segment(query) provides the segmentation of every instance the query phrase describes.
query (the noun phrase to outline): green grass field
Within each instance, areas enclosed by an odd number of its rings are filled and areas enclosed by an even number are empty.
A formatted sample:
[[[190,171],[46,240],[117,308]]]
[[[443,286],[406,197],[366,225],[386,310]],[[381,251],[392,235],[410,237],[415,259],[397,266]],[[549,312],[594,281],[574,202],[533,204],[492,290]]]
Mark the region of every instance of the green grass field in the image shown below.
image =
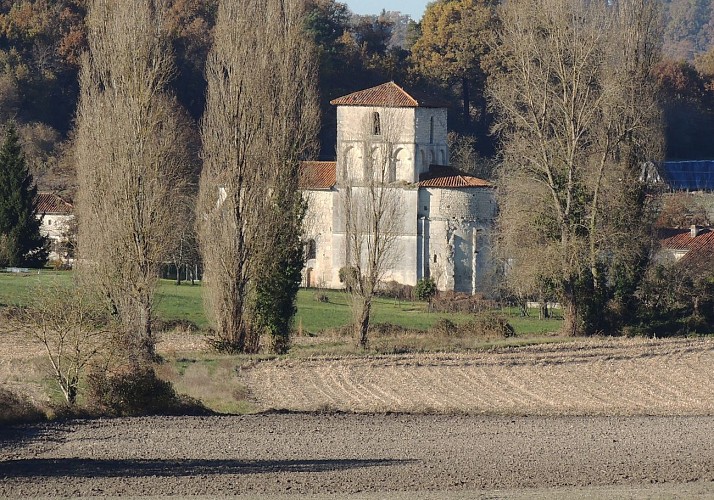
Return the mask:
[[[298,312],[295,319],[295,326],[306,334],[316,334],[322,331],[341,327],[349,323],[350,317],[349,297],[342,291],[319,291],[328,297],[328,302],[316,301],[316,290],[302,289],[298,295]],[[200,329],[207,329],[208,323],[203,308],[200,285],[193,286],[185,283],[178,287],[170,280],[161,280],[156,300],[156,311],[159,318],[165,321],[181,320],[193,323]],[[431,313],[427,311],[427,304],[423,302],[405,302],[379,298],[375,300],[372,319],[374,323],[390,323],[415,330],[426,330],[440,319],[446,318],[458,324],[468,321],[472,316],[468,314]],[[43,271],[21,274],[0,273],[0,305],[27,305],[37,290],[50,284],[69,285],[72,278],[72,272]],[[506,315],[518,334],[538,334],[557,331],[561,323],[560,319],[540,320],[536,317],[520,317],[513,309],[502,309],[501,313]]]

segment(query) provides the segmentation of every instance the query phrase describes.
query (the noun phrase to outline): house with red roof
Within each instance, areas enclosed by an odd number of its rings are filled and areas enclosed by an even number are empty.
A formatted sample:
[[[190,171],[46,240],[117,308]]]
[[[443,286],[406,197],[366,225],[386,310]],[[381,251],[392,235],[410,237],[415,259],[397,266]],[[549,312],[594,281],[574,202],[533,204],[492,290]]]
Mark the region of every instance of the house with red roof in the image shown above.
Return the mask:
[[[693,225],[688,229],[661,229],[659,234],[660,248],[660,260],[690,267],[694,269],[713,266],[714,261],[714,231],[710,228]]]
[[[413,286],[422,278],[433,278],[440,290],[489,294],[492,288],[491,240],[496,211],[495,188],[490,182],[450,167],[447,137],[447,108],[439,100],[416,91],[407,91],[393,81],[332,100],[331,104],[337,107],[337,156],[335,161],[309,161],[302,164],[300,187],[308,205],[305,226],[307,240],[304,285],[341,289],[339,272],[348,262],[346,196],[357,198],[375,185],[395,200],[399,209],[394,226],[396,234],[395,255],[383,279]]]
[[[67,265],[71,265],[72,257],[69,247],[69,242],[71,233],[75,218],[73,205],[58,195],[53,193],[38,193],[37,198],[37,216],[41,222],[40,232],[48,238],[50,244],[49,261],[61,262]]]

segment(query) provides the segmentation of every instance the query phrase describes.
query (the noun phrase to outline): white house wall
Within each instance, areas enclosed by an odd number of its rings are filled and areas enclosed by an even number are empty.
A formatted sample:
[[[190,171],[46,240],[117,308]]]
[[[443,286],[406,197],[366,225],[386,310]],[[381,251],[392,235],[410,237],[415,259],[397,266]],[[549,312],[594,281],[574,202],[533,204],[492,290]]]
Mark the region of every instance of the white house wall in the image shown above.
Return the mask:
[[[47,237],[50,241],[50,251],[48,256],[50,260],[64,260],[65,256],[58,253],[62,245],[67,242],[67,234],[75,215],[47,214],[39,215],[41,224],[40,229],[41,234]]]

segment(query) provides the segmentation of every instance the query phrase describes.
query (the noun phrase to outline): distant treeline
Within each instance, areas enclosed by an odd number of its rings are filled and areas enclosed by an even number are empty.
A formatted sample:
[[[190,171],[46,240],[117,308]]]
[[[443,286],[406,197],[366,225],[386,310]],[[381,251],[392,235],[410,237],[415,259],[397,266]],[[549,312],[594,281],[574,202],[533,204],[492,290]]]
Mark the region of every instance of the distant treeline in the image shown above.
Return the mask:
[[[334,157],[336,118],[330,99],[390,80],[418,89],[436,92],[451,106],[449,130],[454,131],[455,156],[469,158],[470,163],[494,156],[499,148],[490,132],[492,120],[485,98],[490,72],[498,70],[500,64],[489,57],[490,34],[499,21],[495,0],[439,0],[429,5],[423,19],[416,20],[398,12],[383,12],[368,16],[354,15],[345,4],[332,0],[308,0],[309,6],[306,28],[316,43],[320,66],[319,84],[322,113],[320,157],[326,159]],[[78,78],[82,55],[86,49],[86,0],[0,0],[0,122],[15,119],[27,158],[41,188],[63,192],[71,196],[75,183],[69,147],[79,92]],[[660,81],[666,133],[666,157],[673,159],[714,158],[714,142],[709,139],[714,133],[714,0],[662,0],[662,60],[654,77]],[[218,0],[170,0],[166,28],[173,41],[175,68],[171,89],[195,125],[204,111],[206,87],[204,68],[215,25]],[[475,165],[459,165],[466,168],[478,169]]]

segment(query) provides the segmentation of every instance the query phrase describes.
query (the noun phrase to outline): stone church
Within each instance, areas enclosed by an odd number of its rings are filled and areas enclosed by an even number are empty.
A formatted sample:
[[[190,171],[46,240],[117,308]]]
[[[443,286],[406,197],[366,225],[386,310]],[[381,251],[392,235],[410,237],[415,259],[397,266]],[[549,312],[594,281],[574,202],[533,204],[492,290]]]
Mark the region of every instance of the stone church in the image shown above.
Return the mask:
[[[383,279],[413,286],[422,278],[433,278],[440,290],[490,294],[494,278],[490,247],[496,210],[495,189],[490,183],[449,166],[449,151],[447,141],[447,109],[431,97],[406,91],[392,81],[335,99],[330,103],[337,107],[337,134],[336,161],[309,161],[302,164],[301,189],[309,207],[305,219],[306,245],[305,286],[343,288],[339,270],[347,265],[349,250],[344,199],[346,192],[357,192],[374,184],[374,164],[385,164],[384,174],[379,179],[378,188],[387,190],[397,199],[398,207],[394,252]]]

